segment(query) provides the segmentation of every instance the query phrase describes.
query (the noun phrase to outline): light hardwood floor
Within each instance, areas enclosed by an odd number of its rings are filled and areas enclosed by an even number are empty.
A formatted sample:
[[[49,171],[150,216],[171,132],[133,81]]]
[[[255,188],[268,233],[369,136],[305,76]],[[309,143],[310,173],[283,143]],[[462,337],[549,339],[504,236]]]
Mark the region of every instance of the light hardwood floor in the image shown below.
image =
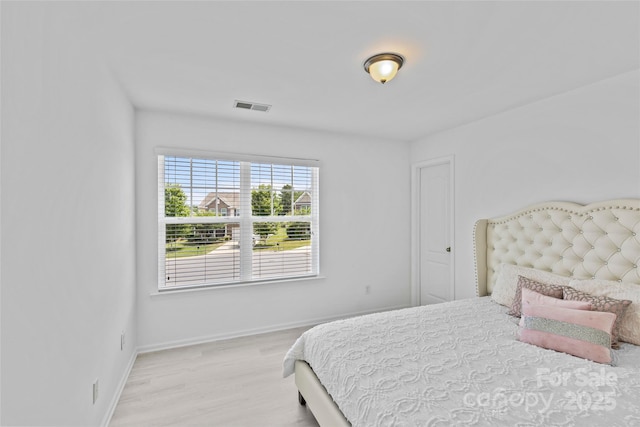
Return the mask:
[[[318,426],[309,409],[299,405],[293,376],[282,379],[282,361],[286,352],[298,336],[308,328],[298,328],[284,331],[209,343],[139,355],[135,362],[111,421],[110,427],[179,426],[223,426],[254,427]]]

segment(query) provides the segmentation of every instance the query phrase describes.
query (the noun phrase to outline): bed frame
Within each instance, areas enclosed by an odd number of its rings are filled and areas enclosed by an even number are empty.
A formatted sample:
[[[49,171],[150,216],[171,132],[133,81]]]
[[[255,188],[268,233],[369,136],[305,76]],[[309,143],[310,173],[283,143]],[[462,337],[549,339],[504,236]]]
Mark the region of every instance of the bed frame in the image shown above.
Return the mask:
[[[496,268],[502,263],[534,268],[577,279],[599,279],[640,284],[640,199],[619,199],[584,205],[567,202],[551,202],[534,205],[504,217],[478,220],[475,225],[474,236],[476,292],[478,296],[490,295],[496,280]],[[321,426],[351,426],[306,362],[298,360],[295,364],[295,382],[299,391],[299,403],[308,406]]]

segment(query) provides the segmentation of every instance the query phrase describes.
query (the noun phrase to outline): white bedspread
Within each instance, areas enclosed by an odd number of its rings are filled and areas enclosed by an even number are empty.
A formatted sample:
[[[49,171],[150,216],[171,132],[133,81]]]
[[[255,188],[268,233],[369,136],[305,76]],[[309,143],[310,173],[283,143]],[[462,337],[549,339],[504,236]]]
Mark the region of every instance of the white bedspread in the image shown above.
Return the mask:
[[[485,297],[369,315],[320,325],[303,333],[284,358],[284,376],[291,375],[296,359],[306,360],[353,426],[455,426],[459,425],[516,426],[640,426],[640,347],[628,344],[615,351],[616,366],[603,365],[516,341],[516,321],[506,314],[507,309]]]

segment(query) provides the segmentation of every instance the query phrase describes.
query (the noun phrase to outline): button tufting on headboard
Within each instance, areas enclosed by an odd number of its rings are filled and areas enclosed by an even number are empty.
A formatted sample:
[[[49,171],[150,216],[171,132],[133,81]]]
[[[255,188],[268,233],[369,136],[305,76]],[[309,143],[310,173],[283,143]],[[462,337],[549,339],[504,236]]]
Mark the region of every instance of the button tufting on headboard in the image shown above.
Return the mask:
[[[552,202],[533,206],[508,216],[476,222],[474,241],[476,255],[476,277],[478,295],[490,293],[496,278],[494,272],[501,263],[506,263],[548,271],[565,276],[583,279],[592,278],[630,282],[640,284],[640,273],[637,267],[640,262],[640,240],[637,236],[640,231],[640,199],[626,199],[597,203],[585,206],[564,202]]]

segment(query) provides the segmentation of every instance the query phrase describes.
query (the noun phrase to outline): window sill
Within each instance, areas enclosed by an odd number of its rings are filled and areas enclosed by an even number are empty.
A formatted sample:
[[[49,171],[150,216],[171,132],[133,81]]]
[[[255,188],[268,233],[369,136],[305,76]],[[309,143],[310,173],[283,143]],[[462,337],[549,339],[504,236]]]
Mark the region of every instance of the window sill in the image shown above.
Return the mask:
[[[155,290],[149,293],[150,297],[155,297],[205,291],[212,291],[225,289],[250,287],[295,282],[299,282],[323,280],[327,277],[318,275],[316,276],[312,276],[288,278],[247,282],[219,285],[218,285],[183,287],[173,289]]]

